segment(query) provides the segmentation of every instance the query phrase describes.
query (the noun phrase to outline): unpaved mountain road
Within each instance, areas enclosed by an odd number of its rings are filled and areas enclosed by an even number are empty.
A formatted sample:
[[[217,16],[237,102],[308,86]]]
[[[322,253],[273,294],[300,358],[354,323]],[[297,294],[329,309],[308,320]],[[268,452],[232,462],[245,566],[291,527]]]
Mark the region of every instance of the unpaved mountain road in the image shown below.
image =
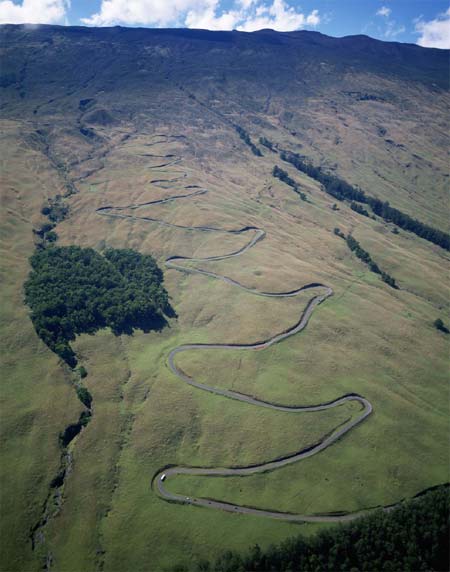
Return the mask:
[[[203,269],[183,266],[182,262],[206,262],[222,260],[243,255],[265,237],[265,231],[256,227],[245,227],[233,230],[202,226],[195,227],[172,224],[163,220],[124,212],[177,200],[196,197],[209,192],[203,188],[192,192],[143,203],[124,206],[105,206],[96,210],[98,214],[104,216],[152,222],[161,225],[189,231],[216,232],[237,235],[249,233],[253,235],[242,248],[224,255],[199,258],[172,256],[166,259],[166,267],[187,273],[199,274],[214,278],[258,296],[283,298],[296,296],[308,290],[320,290],[324,292],[312,297],[294,325],[268,339],[247,344],[186,344],[173,348],[168,357],[169,369],[182,381],[202,390],[249,404],[290,413],[297,413],[327,410],[351,401],[358,402],[361,406],[361,412],[354,418],[347,421],[316,443],[291,454],[271,461],[244,467],[218,467],[210,468],[200,467],[168,466],[157,473],[152,480],[152,484],[161,497],[169,501],[217,509],[235,513],[256,515],[297,522],[328,522],[352,520],[367,511],[348,514],[331,514],[308,515],[286,513],[238,505],[205,498],[193,498],[169,492],[164,485],[167,478],[180,475],[217,476],[244,476],[273,470],[312,456],[322,451],[337,441],[363,421],[372,413],[372,405],[367,399],[356,394],[347,394],[331,402],[307,406],[284,405],[261,400],[249,395],[200,383],[187,375],[176,365],[176,355],[184,351],[230,350],[263,350],[305,329],[312,314],[317,306],[334,294],[331,287],[318,283],[307,284],[295,290],[284,292],[265,292],[249,288],[227,276],[214,273]],[[157,183],[165,183],[166,179],[157,179]],[[197,186],[185,186],[186,191]],[[150,168],[159,169],[160,164]],[[170,162],[179,164],[180,160]]]

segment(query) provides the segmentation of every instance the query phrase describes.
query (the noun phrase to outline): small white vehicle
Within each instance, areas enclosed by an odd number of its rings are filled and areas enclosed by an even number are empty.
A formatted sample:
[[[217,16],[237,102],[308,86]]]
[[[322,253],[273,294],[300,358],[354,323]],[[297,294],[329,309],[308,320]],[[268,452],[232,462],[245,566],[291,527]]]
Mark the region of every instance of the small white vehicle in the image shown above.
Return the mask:
[[[165,480],[166,476],[165,472],[164,474],[162,474],[160,479],[161,481],[161,482]]]

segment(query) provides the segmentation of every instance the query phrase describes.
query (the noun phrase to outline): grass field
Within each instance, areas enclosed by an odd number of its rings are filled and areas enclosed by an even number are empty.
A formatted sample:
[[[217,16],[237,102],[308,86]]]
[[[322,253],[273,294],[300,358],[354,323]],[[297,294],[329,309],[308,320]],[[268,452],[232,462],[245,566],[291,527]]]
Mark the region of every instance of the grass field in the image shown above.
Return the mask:
[[[22,285],[28,273],[28,257],[34,250],[32,228],[38,222],[40,208],[45,199],[60,192],[59,184],[48,164],[35,152],[23,144],[23,137],[17,132],[23,127],[15,122],[3,122],[2,157],[2,195],[1,222],[2,234],[1,255],[2,303],[0,308],[2,403],[1,426],[2,438],[1,493],[2,526],[1,561],[6,570],[30,570],[39,565],[31,555],[29,535],[32,527],[40,518],[50,482],[58,470],[59,457],[58,432],[78,417],[80,407],[73,391],[68,382],[69,377],[56,358],[42,343],[35,334],[23,301]]]
[[[315,281],[332,286],[336,294],[316,309],[306,330],[264,351],[231,351],[185,352],[177,356],[177,364],[194,379],[283,404],[304,405],[332,400],[348,392],[357,392],[371,401],[375,413],[336,444],[314,457],[270,473],[246,477],[210,478],[178,477],[168,482],[168,490],[263,508],[308,513],[357,510],[392,503],[448,479],[448,337],[433,328],[434,319],[445,316],[448,299],[447,277],[448,253],[406,232],[394,235],[390,225],[362,217],[343,204],[333,212],[333,201],[311,180],[283,164],[308,195],[309,203],[302,202],[289,187],[271,177],[275,156],[255,159],[223,125],[211,133],[193,125],[165,129],[169,134],[186,133],[187,141],[155,136],[146,124],[120,144],[117,130],[111,129],[113,144],[96,171],[78,166],[78,193],[69,198],[71,216],[57,227],[60,243],[96,247],[127,247],[154,254],[161,266],[168,255],[203,257],[235,251],[250,237],[174,229],[146,221],[102,218],[94,210],[105,205],[126,206],[177,194],[186,186],[199,185],[210,190],[206,195],[124,212],[163,219],[175,224],[236,229],[251,225],[265,229],[267,238],[241,257],[217,262],[185,262],[186,266],[205,268],[262,291],[287,291]],[[227,548],[242,549],[255,543],[265,546],[299,532],[313,533],[319,525],[300,525],[173,504],[161,500],[151,489],[151,479],[164,465],[231,466],[257,463],[285,455],[313,443],[359,410],[349,404],[326,412],[297,414],[273,412],[202,392],[179,381],[169,370],[166,359],[172,347],[189,342],[248,343],[266,338],[296,323],[311,294],[280,300],[257,297],[214,279],[165,270],[165,282],[178,316],[163,332],[117,338],[105,330],[94,336],[81,336],[73,345],[88,373],[86,384],[93,397],[93,419],[73,444],[71,472],[66,479],[60,512],[45,525],[43,542],[32,553],[27,533],[40,518],[49,485],[59,465],[58,433],[78,417],[80,406],[70,385],[70,374],[36,338],[22,301],[22,284],[28,272],[27,259],[33,250],[32,227],[40,222],[39,211],[46,197],[61,193],[61,181],[35,150],[23,146],[23,126],[9,122],[3,146],[5,150],[3,175],[8,189],[2,211],[4,240],[1,270],[4,275],[8,302],[2,308],[2,337],[5,350],[2,429],[5,447],[2,508],[5,513],[2,549],[10,570],[37,570],[47,559],[60,572],[162,571],[210,557]],[[346,243],[332,233],[335,226],[354,235],[382,269],[395,277],[401,290],[389,288],[347,249]],[[161,160],[145,153],[181,156],[181,163],[160,169],[151,168]],[[431,195],[431,221],[438,220],[440,194]],[[84,149],[65,132],[72,154],[82,156]],[[180,177],[180,181],[160,185],[150,181]],[[408,202],[400,191],[399,206]],[[221,141],[220,153],[211,143]]]

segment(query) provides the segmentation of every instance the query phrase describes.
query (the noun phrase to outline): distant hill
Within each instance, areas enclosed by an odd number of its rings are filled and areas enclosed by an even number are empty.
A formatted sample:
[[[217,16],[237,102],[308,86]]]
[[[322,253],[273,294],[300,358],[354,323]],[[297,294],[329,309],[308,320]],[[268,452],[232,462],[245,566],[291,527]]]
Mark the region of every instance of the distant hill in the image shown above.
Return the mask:
[[[442,152],[445,135],[442,127],[449,83],[449,51],[391,42],[383,42],[364,36],[334,38],[315,32],[304,31],[283,33],[267,30],[251,33],[179,29],[99,28],[2,25],[0,29],[0,42],[3,50],[0,77],[1,112],[4,117],[27,117],[54,122],[63,114],[65,129],[80,122],[93,128],[132,117],[157,114],[159,120],[171,121],[175,115],[181,124],[197,113],[203,114],[201,104],[231,122],[242,123],[251,131],[252,125],[280,129],[312,159],[340,172],[362,187],[376,189],[381,198],[391,199],[411,214],[418,214],[427,222],[445,225],[439,205],[417,193],[417,189],[432,183],[434,195],[444,201],[446,184],[446,159]],[[181,113],[172,104],[183,92],[187,103],[196,97],[200,105],[190,106]],[[93,130],[85,129],[82,133],[87,137]],[[367,163],[377,164],[368,172]]]
[[[2,68],[2,78],[20,71],[16,68],[24,57],[37,64],[44,59],[57,65],[57,69],[63,69],[68,62],[65,57],[93,57],[89,67],[72,61],[72,73],[77,75],[79,81],[86,80],[95,68],[107,63],[112,64],[111,59],[114,55],[115,64],[108,70],[102,70],[109,75],[125,62],[130,66],[129,74],[138,72],[151,55],[150,48],[170,49],[170,71],[181,75],[176,79],[199,78],[208,70],[214,72],[217,81],[225,66],[230,78],[238,78],[246,67],[250,78],[271,86],[276,79],[284,78],[288,85],[278,86],[283,93],[296,78],[293,72],[306,71],[310,65],[332,64],[336,73],[356,72],[377,73],[407,80],[420,81],[445,89],[449,86],[448,50],[423,48],[416,45],[380,41],[363,35],[334,38],[312,31],[282,32],[263,30],[252,33],[237,32],[215,32],[206,30],[174,29],[123,28],[119,26],[107,28],[64,27],[42,25],[35,27],[4,25],[0,27],[2,45],[7,48]],[[23,50],[10,61],[7,53],[14,48]],[[320,67],[317,75],[304,78],[313,85],[320,78]],[[68,79],[71,75],[59,75],[59,82]],[[186,64],[195,71],[187,76]],[[57,48],[49,54],[49,47]],[[289,74],[289,66],[294,66]],[[164,59],[164,50],[160,54]]]

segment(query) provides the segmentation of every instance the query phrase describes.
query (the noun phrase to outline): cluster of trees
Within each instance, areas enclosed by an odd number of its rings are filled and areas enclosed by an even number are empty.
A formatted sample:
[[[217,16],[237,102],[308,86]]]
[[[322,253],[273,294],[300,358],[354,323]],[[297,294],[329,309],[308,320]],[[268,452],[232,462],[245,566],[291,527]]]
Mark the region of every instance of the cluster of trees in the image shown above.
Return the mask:
[[[234,125],[237,132],[240,137],[244,142],[246,144],[249,146],[254,155],[259,157],[263,156],[262,153],[258,147],[252,142],[248,132],[238,125]]]
[[[272,172],[272,175],[293,188],[296,192],[298,187],[298,186],[295,180],[290,177],[288,173],[279,167],[280,166],[275,165]]]
[[[447,486],[438,488],[400,505],[388,513],[380,510],[351,522],[321,531],[315,536],[305,537],[299,536],[289,539],[277,546],[272,546],[263,552],[257,544],[245,556],[229,550],[217,558],[215,563],[202,562],[197,565],[197,571],[210,572],[371,572],[414,572],[449,571],[449,492]],[[188,568],[179,567],[180,572]]]
[[[303,201],[307,201],[307,195],[300,190],[296,181],[290,177],[288,173],[276,165],[275,165],[272,171],[272,175],[288,185],[298,194]]]
[[[260,137],[259,139],[259,143],[267,148],[273,152],[276,152],[276,150],[273,143],[265,137]]]
[[[67,204],[63,202],[61,195],[57,195],[53,198],[48,199],[48,203],[41,209],[41,213],[46,216],[47,216],[50,221],[55,224],[62,221],[67,218],[69,212],[69,208]]]
[[[349,200],[363,203],[367,202],[365,193],[361,190],[356,188],[335,176],[325,172],[319,167],[314,167],[311,163],[307,162],[300,155],[283,151],[280,155],[281,159],[293,165],[298,170],[321,183],[324,187],[326,192],[339,200]]]
[[[66,219],[69,213],[69,208],[67,204],[65,204],[62,196],[57,194],[55,198],[49,198],[47,204],[42,207],[41,214],[47,217],[49,221],[42,224],[38,229],[34,229],[34,234],[39,237],[40,241],[37,244],[37,248],[40,249],[44,248],[48,245],[52,245],[57,241],[58,237],[57,233],[54,230],[56,224]]]
[[[375,215],[379,216],[387,222],[390,222],[405,230],[412,232],[418,236],[447,250],[450,250],[450,236],[449,234],[425,224],[393,207],[390,206],[389,202],[384,202],[374,197],[365,194],[361,189],[354,187],[345,181],[333,175],[324,172],[320,167],[316,167],[306,161],[300,155],[283,151],[280,155],[283,160],[290,163],[300,171],[305,173],[322,184],[327,193],[339,200],[346,200],[369,205],[372,209]]]
[[[350,234],[346,238],[339,228],[335,228],[334,233],[342,238],[344,238],[350,250],[361,260],[368,265],[371,271],[375,273],[380,275],[383,281],[393,288],[398,289],[394,278],[387,273],[381,270],[377,264],[373,260],[370,255],[366,250],[362,248],[359,242]]]
[[[53,223],[43,223],[39,229],[34,229],[33,231],[42,241],[38,244],[38,248],[43,248],[47,244],[53,244],[58,238],[57,233],[53,230],[56,225]]]
[[[166,322],[164,315],[175,315],[168,301],[168,295],[163,285],[163,275],[153,258],[128,249],[120,250],[108,249],[103,256],[92,249],[75,246],[59,247],[52,245],[45,249],[37,250],[30,259],[32,269],[25,285],[25,300],[31,310],[31,318],[37,333],[44,342],[72,368],[77,362],[75,354],[69,344],[78,334],[87,333],[92,334],[104,327],[110,327],[115,334],[131,333],[135,327],[145,331],[162,328]],[[86,395],[81,401],[89,400]]]
[[[374,213],[382,218],[387,222],[390,222],[405,230],[409,231],[424,239],[445,249],[450,251],[450,236],[449,234],[425,224],[415,219],[395,208],[390,206],[388,202],[383,202],[373,197],[367,196],[367,202]]]
[[[370,215],[368,211],[363,207],[357,203],[355,202],[351,202],[350,207],[353,211],[357,212],[357,213],[367,217],[370,217]]]

